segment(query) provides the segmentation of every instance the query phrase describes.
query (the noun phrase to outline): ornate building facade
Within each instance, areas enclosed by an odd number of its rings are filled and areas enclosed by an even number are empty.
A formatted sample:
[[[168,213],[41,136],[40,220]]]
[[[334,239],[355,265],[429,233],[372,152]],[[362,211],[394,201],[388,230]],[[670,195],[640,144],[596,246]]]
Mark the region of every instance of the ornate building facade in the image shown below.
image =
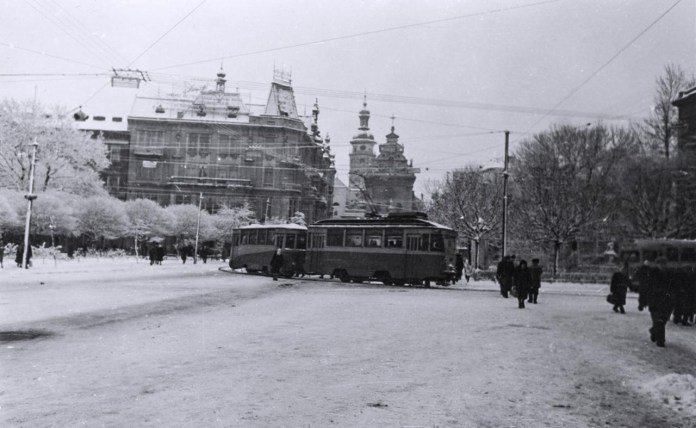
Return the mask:
[[[203,90],[194,99],[179,97],[136,97],[128,118],[127,131],[130,136],[126,157],[128,162],[126,176],[122,179],[127,183],[125,199],[147,198],[164,205],[188,203],[201,205],[210,212],[215,212],[223,206],[237,206],[248,201],[259,219],[272,218],[288,219],[297,211],[303,212],[308,223],[331,216],[335,167],[328,143],[320,134],[318,124],[319,108],[315,103],[309,125],[298,114],[290,79],[275,72],[267,102],[264,106],[245,103],[239,93],[225,91],[225,73],[220,69],[214,90]]]
[[[350,168],[349,175],[352,200],[348,202],[351,207],[363,208],[367,211],[382,214],[390,212],[413,211],[420,209],[420,204],[413,191],[416,175],[420,170],[412,165],[404,155],[404,146],[398,142],[399,138],[392,123],[391,131],[386,137],[386,143],[378,146],[379,154],[375,156],[374,149],[376,142],[368,127],[370,113],[364,100],[363,107],[359,114],[360,122],[359,132],[351,141]]]

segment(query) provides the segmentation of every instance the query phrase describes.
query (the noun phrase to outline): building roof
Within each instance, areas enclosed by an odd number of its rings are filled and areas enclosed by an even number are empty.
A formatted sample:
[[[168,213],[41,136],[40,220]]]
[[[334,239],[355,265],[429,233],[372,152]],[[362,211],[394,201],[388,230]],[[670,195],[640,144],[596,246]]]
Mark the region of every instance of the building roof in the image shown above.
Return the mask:
[[[685,91],[679,93],[679,97],[671,103],[676,106],[680,106],[688,103],[692,103],[696,102],[696,87],[693,87]]]
[[[273,80],[266,107],[265,114],[275,116],[284,116],[292,118],[299,119],[293,90],[289,83],[284,82],[280,80]]]

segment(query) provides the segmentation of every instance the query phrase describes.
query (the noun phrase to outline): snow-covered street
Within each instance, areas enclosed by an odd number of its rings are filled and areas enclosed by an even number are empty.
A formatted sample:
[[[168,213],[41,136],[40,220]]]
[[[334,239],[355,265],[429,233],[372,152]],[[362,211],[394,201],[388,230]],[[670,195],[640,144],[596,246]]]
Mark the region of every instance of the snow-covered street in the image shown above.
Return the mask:
[[[502,298],[491,281],[431,289],[343,283],[331,281],[280,280],[222,272],[223,262],[192,265],[169,259],[160,267],[130,260],[98,260],[36,262],[35,268],[23,271],[7,264],[0,274],[0,331],[34,331],[47,334],[33,340],[0,342],[0,420],[3,426],[428,426],[479,427],[696,426],[696,327],[667,326],[667,348],[657,348],[648,340],[649,313],[637,311],[636,295],[629,295],[626,315],[615,314],[604,300],[608,288],[603,285],[543,284],[538,304],[519,311],[516,300]]]

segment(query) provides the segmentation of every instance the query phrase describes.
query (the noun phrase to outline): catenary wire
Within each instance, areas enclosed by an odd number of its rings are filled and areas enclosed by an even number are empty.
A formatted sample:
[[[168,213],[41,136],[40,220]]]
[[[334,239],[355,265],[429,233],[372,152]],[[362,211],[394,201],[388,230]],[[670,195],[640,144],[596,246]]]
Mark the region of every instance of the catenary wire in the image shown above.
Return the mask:
[[[289,49],[341,40],[399,30],[421,26],[475,17],[500,13],[520,9],[538,6],[562,1],[564,0],[547,0],[538,2],[504,8],[493,9],[491,10],[445,18],[414,23],[379,29],[328,38],[307,42],[299,43],[238,54],[226,55],[219,55],[214,58],[195,61],[154,68],[153,71],[162,70],[181,67],[226,59],[235,58]]]

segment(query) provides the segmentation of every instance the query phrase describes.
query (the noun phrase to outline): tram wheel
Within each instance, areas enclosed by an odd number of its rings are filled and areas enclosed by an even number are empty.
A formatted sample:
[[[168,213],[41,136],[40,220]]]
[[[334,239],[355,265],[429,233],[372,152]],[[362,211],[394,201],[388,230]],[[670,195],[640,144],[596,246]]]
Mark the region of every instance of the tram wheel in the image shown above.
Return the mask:
[[[397,279],[399,280],[393,280],[393,284],[397,286],[404,286],[405,284],[405,280],[401,279]]]
[[[350,282],[351,279],[347,272],[348,271],[342,270],[340,271],[339,271],[337,276],[339,277],[340,281],[346,283]]]

